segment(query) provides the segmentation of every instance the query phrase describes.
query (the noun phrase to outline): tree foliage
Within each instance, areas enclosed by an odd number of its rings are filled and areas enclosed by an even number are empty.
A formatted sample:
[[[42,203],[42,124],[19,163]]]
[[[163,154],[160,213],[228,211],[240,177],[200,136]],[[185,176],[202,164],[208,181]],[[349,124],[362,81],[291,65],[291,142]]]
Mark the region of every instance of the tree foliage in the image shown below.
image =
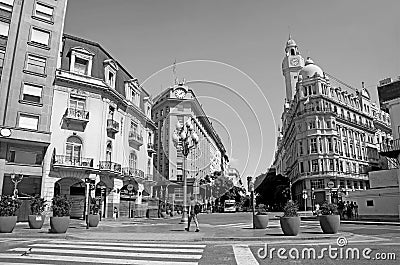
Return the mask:
[[[215,198],[219,198],[225,194],[227,192],[233,187],[233,183],[232,180],[227,177],[223,176],[220,176],[214,180],[214,182],[212,185],[212,196]]]
[[[255,192],[258,196],[256,198],[258,204],[263,204],[267,205],[269,209],[274,210],[281,210],[290,196],[289,187],[289,179],[281,175],[277,175],[274,173],[267,173],[259,176],[256,178],[264,178],[261,183],[257,188],[256,186]]]

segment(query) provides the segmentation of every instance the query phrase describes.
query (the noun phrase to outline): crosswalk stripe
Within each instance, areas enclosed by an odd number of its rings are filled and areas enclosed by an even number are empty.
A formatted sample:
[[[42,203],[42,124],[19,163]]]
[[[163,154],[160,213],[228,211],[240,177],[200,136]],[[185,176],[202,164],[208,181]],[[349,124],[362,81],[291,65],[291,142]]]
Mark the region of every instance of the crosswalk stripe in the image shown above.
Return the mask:
[[[85,249],[108,250],[131,251],[136,251],[159,252],[169,252],[173,251],[175,253],[201,253],[205,250],[203,248],[197,249],[193,248],[187,249],[181,249],[177,248],[173,249],[169,248],[159,248],[158,246],[154,245],[155,248],[143,247],[132,247],[110,246],[104,246],[82,245],[64,244],[60,245],[39,243],[41,244],[34,244],[29,246],[34,248],[37,247],[62,248]]]
[[[22,256],[18,254],[0,254],[0,259],[18,259],[39,260],[54,261],[73,262],[88,263],[93,264],[97,263],[104,264],[124,264],[147,265],[197,265],[197,262],[190,262],[168,261],[141,260],[127,259],[105,258],[90,257],[84,256],[70,256],[56,255],[58,256],[52,255],[41,255],[31,254],[28,256]],[[11,262],[7,264],[12,264]]]
[[[180,248],[204,248],[207,246],[203,244],[168,244],[148,243],[134,243],[114,242],[106,242],[86,241],[68,241],[70,242],[77,245],[93,245],[106,246],[104,245],[111,246],[121,246],[142,247],[159,247]],[[51,241],[51,243],[64,244],[66,243],[66,241],[54,240],[55,241]]]
[[[233,247],[234,254],[237,264],[238,265],[257,265],[259,264],[253,255],[251,251],[247,245],[235,245],[231,246]]]
[[[104,252],[106,251],[88,250],[79,250],[73,249],[75,250],[65,249],[53,249],[39,248],[35,248],[30,252],[35,254],[39,252],[46,253],[52,253],[86,255],[90,255],[113,256],[133,257],[150,258],[157,258],[178,259],[182,259],[197,260],[201,258],[201,255],[191,254],[184,254],[162,253],[135,253],[116,251],[110,251]],[[8,251],[25,252],[27,248],[15,248]]]

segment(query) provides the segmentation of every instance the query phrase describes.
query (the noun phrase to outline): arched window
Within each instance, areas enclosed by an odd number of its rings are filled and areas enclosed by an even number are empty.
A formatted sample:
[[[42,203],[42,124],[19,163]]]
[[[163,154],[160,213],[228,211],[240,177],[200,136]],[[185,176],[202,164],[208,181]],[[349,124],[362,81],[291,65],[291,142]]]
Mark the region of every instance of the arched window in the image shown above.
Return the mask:
[[[131,152],[129,158],[129,168],[132,169],[136,169],[137,167],[137,156],[135,152]]]
[[[81,139],[75,136],[71,136],[67,139],[66,144],[66,161],[72,163],[72,164],[79,163],[79,162],[81,159],[82,143]]]
[[[106,148],[106,161],[111,161],[112,153],[112,146],[111,142],[108,142]]]
[[[291,54],[292,56],[295,55],[295,49],[291,49]]]

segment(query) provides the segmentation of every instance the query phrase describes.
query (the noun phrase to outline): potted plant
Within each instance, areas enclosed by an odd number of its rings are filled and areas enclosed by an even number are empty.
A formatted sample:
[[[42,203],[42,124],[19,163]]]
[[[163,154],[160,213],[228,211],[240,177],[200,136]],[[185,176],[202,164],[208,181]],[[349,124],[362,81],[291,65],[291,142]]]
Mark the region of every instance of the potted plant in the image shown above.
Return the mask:
[[[71,203],[66,197],[67,196],[62,196],[58,195],[52,199],[52,205],[53,215],[50,219],[50,232],[55,233],[65,233],[67,230],[69,226],[70,213]]]
[[[89,216],[88,223],[89,221],[89,227],[97,227],[99,223],[100,219],[99,211],[100,207],[97,200],[95,198],[91,198],[91,200]]]
[[[281,228],[284,234],[287,235],[291,236],[295,236],[299,233],[300,223],[300,218],[298,215],[298,207],[297,203],[291,200],[289,200],[284,207],[284,215],[280,218],[280,222]]]
[[[44,211],[46,204],[46,202],[44,198],[42,198],[38,195],[31,199],[30,203],[31,215],[28,215],[28,219],[29,227],[32,229],[41,229],[43,225],[44,221],[43,211]]]
[[[15,212],[18,210],[21,205],[21,201],[11,196],[1,196],[0,199],[0,233],[11,233],[15,227],[17,220],[17,216],[15,216]]]
[[[340,225],[340,215],[338,215],[337,205],[333,203],[330,203],[326,202],[321,205],[320,210],[321,215],[319,217],[320,226],[324,233],[329,234],[333,234],[337,233]]]
[[[254,215],[254,227],[258,229],[263,229],[267,228],[269,219],[268,214],[265,209],[265,205],[264,204],[260,204],[258,207],[258,209],[256,215]]]

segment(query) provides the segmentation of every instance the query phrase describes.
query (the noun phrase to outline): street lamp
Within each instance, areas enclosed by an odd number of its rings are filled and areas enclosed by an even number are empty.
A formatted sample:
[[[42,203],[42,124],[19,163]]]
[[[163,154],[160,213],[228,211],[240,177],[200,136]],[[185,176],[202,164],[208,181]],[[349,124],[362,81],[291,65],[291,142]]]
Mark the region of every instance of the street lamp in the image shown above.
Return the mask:
[[[22,174],[18,174],[12,173],[10,177],[13,183],[14,183],[14,187],[13,194],[14,198],[17,198],[18,196],[18,188],[17,190],[18,183],[22,181],[23,177],[23,175]]]
[[[176,129],[173,134],[172,137],[175,146],[178,148],[180,142],[182,144],[183,164],[183,177],[184,185],[183,190],[184,194],[183,203],[183,213],[181,221],[182,223],[188,221],[187,208],[187,188],[186,165],[186,160],[190,150],[196,147],[199,141],[199,138],[196,132],[194,132],[194,128],[190,117],[183,126],[178,120],[176,125]]]

